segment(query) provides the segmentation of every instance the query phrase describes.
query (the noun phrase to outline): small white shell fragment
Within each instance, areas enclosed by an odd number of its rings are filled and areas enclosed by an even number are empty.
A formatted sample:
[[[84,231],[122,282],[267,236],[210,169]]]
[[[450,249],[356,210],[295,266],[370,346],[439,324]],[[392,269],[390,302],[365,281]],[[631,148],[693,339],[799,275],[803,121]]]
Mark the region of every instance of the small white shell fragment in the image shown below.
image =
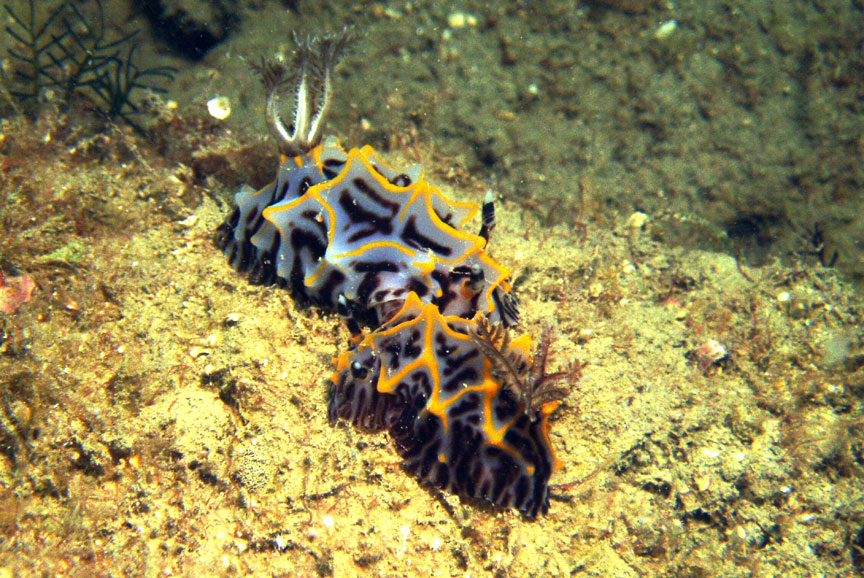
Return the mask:
[[[700,492],[704,492],[708,490],[711,486],[712,478],[706,474],[702,476],[697,476],[695,480],[697,490]]]
[[[197,359],[198,357],[210,355],[212,353],[210,350],[206,349],[196,346],[194,346],[188,351],[188,355],[193,359]]]
[[[178,222],[178,224],[184,227],[193,227],[198,222],[199,218],[197,215],[191,215],[186,218]]]
[[[228,97],[221,96],[215,97],[207,101],[207,106],[209,114],[215,118],[221,120],[223,120],[231,114],[231,107],[230,100]]]
[[[676,19],[671,19],[662,23],[657,29],[654,34],[654,38],[658,40],[663,40],[669,37],[678,27],[678,23]]]

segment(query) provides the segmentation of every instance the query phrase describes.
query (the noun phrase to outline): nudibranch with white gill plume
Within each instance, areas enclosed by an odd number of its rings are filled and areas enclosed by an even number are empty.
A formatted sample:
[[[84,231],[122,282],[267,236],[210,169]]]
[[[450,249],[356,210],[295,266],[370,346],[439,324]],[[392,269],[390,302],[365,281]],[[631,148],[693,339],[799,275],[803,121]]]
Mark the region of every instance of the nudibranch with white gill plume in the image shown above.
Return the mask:
[[[518,509],[531,518],[548,510],[548,479],[559,466],[548,435],[548,417],[568,393],[561,376],[537,396],[529,335],[511,341],[506,331],[519,321],[518,302],[509,285],[509,271],[485,251],[495,223],[494,197],[490,192],[483,201],[479,234],[466,230],[478,210],[477,204],[453,201],[426,180],[420,166],[400,170],[385,163],[370,145],[345,151],[334,138],[322,138],[323,125],[333,104],[333,71],[355,38],[348,28],[337,35],[295,37],[295,50],[289,62],[268,60],[255,67],[267,93],[267,119],[284,159],[273,182],[257,191],[243,189],[235,195],[236,208],[215,233],[215,243],[236,271],[246,274],[251,284],[283,286],[299,301],[342,315],[355,337],[349,350],[339,356],[329,393],[329,415],[332,422],[344,419],[367,431],[389,430],[408,472],[441,489]],[[281,113],[283,95],[294,94],[289,125]]]

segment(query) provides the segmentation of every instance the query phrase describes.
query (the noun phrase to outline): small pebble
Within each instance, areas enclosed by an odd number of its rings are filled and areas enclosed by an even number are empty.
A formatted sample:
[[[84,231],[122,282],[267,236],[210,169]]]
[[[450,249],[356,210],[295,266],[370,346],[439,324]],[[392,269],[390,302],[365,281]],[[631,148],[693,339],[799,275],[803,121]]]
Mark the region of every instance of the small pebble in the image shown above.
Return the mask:
[[[662,23],[655,32],[654,35],[655,39],[659,40],[663,40],[669,37],[678,27],[678,23],[676,19],[671,19],[667,21]]]

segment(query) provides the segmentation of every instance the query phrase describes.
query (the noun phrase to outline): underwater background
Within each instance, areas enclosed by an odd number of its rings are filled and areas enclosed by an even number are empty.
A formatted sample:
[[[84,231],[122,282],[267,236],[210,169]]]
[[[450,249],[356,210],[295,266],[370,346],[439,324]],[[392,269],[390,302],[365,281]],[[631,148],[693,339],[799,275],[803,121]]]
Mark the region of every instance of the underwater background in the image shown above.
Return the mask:
[[[4,1],[0,68],[0,578],[7,576],[849,576],[864,575],[864,344],[861,289],[864,278],[864,3],[857,0],[809,1],[350,2],[177,0],[40,2]],[[264,92],[252,66],[264,57],[291,55],[293,36],[339,31],[348,24],[359,37],[336,71],[328,129],[346,148],[370,145],[392,166],[424,165],[427,180],[458,201],[479,203],[490,186],[496,194],[498,224],[489,250],[509,271],[523,313],[517,333],[553,329],[557,364],[584,363],[581,379],[551,418],[551,440],[564,467],[552,476],[550,512],[532,522],[514,512],[429,489],[404,473],[388,436],[328,425],[326,404],[333,359],[351,339],[338,317],[300,306],[284,290],[251,286],[227,265],[211,240],[242,186],[266,186],[279,166],[278,148],[266,125]]]

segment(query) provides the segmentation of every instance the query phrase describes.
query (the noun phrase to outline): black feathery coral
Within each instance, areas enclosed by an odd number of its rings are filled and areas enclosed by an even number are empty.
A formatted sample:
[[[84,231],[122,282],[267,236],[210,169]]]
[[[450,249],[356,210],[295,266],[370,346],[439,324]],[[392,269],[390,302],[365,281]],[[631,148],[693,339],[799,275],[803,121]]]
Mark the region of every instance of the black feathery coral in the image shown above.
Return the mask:
[[[175,68],[166,66],[142,69],[135,65],[134,57],[137,47],[132,45],[124,58],[114,57],[110,60],[98,76],[86,83],[92,93],[91,97],[97,104],[101,104],[100,109],[110,118],[121,118],[136,130],[142,130],[129,116],[140,112],[139,106],[131,98],[133,91],[142,90],[163,95],[168,91],[145,81],[150,79],[159,78],[170,81],[177,71]]]
[[[140,68],[134,62],[136,47],[130,43],[140,32],[136,31],[111,38],[106,30],[104,5],[101,0],[94,0],[85,14],[84,3],[63,2],[40,20],[35,0],[29,0],[27,17],[22,18],[7,3],[4,7],[12,23],[6,26],[7,33],[19,43],[8,51],[12,60],[13,72],[10,78],[3,78],[8,94],[23,104],[39,101],[47,89],[55,91],[56,102],[69,103],[76,94],[82,94],[109,118],[121,118],[137,129],[130,116],[139,110],[133,99],[133,93],[138,90],[162,93],[166,91],[150,82],[156,80],[171,80],[177,71],[171,67]]]
[[[57,55],[53,52],[66,40],[69,32],[55,33],[55,25],[65,10],[64,3],[50,13],[40,24],[37,20],[35,1],[29,0],[29,16],[25,22],[7,3],[4,8],[12,23],[5,27],[6,32],[20,44],[8,49],[8,53],[18,64],[14,70],[8,93],[22,101],[37,99],[45,88],[56,86],[60,83],[52,73],[52,69],[61,69],[66,64],[61,50]]]
[[[64,87],[62,98],[66,102],[78,88],[90,85],[103,74],[104,70],[119,60],[121,48],[138,35],[138,30],[111,41],[106,40],[105,19],[104,9],[101,0],[95,0],[97,13],[92,23],[75,3],[68,3],[71,14],[62,18],[63,31],[61,35],[69,41],[56,43],[56,50],[60,55],[60,60],[55,59],[54,53],[48,52],[55,69],[63,71],[64,78],[57,79]]]
[[[508,329],[501,323],[493,324],[484,316],[478,315],[475,319],[476,325],[469,330],[469,334],[477,346],[491,362],[494,376],[514,393],[522,409],[530,413],[536,413],[544,404],[563,400],[569,395],[571,386],[581,378],[583,363],[575,359],[565,370],[548,373],[547,366],[551,359],[550,350],[553,339],[551,327],[545,327],[531,360],[530,364],[520,350],[510,347],[511,340]]]

